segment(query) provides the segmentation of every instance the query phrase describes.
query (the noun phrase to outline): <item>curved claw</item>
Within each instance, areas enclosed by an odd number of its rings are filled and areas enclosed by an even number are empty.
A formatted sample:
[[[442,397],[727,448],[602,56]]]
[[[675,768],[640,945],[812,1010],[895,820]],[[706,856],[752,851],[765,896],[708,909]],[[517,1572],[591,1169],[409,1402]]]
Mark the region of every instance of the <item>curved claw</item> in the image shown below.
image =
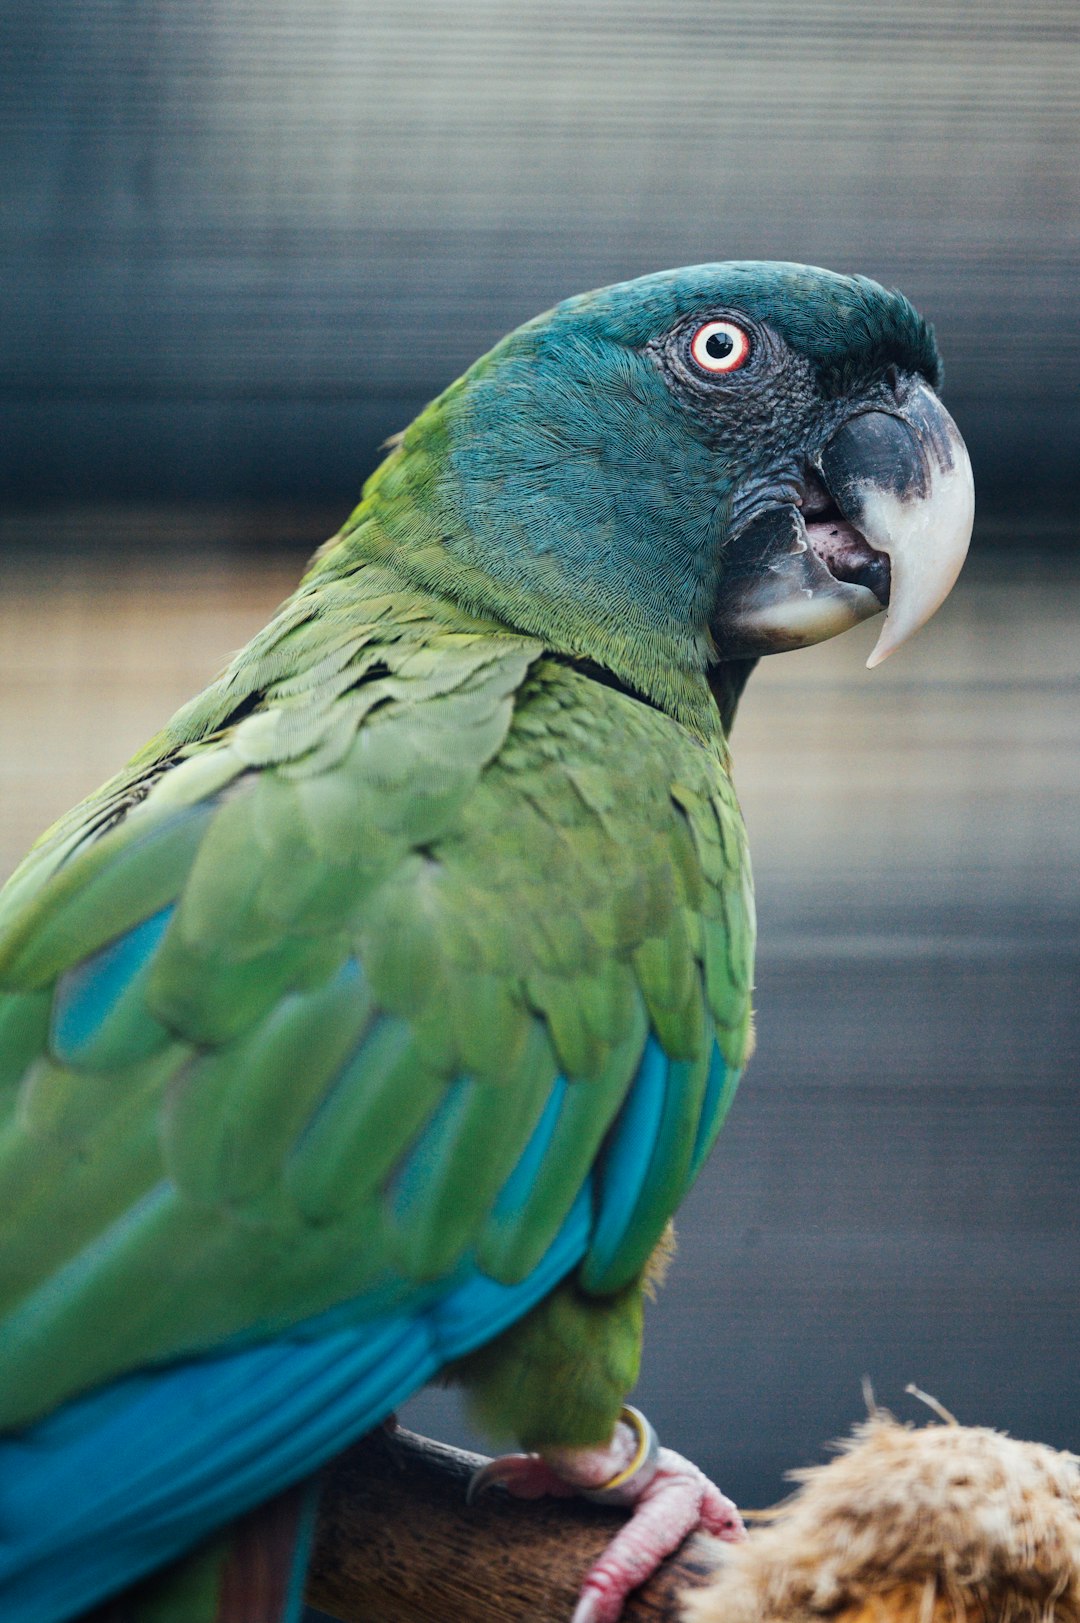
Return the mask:
[[[466,1491],[466,1505],[470,1507],[487,1491],[493,1487],[502,1483],[504,1479],[501,1469],[504,1461],[499,1459],[492,1459],[471,1474]]]
[[[699,1510],[699,1528],[726,1542],[744,1542],[747,1537],[746,1526],[735,1503],[719,1490],[709,1479],[705,1478],[705,1490]]]
[[[531,1499],[545,1496],[570,1497],[576,1493],[576,1488],[560,1476],[537,1454],[509,1454],[491,1460],[474,1472],[469,1481],[466,1492],[466,1504],[471,1507],[486,1491],[496,1486],[503,1486],[516,1498]]]

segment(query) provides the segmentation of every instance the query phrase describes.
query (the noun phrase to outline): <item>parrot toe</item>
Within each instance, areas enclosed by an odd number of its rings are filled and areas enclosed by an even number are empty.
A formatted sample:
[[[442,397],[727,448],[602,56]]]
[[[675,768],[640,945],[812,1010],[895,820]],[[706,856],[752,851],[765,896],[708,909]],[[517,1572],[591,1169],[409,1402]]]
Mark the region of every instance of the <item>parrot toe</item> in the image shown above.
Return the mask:
[[[655,1472],[642,1486],[629,1519],[586,1576],[572,1623],[616,1623],[629,1592],[648,1580],[664,1560],[693,1532],[701,1529],[730,1542],[741,1542],[747,1535],[737,1508],[693,1463],[669,1449],[659,1449]]]

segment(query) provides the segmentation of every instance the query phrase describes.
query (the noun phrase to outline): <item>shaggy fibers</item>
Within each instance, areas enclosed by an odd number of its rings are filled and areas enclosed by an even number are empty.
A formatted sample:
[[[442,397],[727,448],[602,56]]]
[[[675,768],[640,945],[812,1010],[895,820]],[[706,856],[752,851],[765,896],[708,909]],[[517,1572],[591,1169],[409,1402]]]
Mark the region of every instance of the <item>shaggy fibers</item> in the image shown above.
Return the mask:
[[[800,1488],[740,1545],[720,1547],[722,1564],[714,1584],[684,1599],[685,1623],[816,1623],[825,1616],[839,1623],[1080,1623],[1080,1458],[1039,1444],[1020,1442],[989,1429],[945,1424],[912,1429],[879,1410],[858,1427],[829,1464],[792,1473]]]

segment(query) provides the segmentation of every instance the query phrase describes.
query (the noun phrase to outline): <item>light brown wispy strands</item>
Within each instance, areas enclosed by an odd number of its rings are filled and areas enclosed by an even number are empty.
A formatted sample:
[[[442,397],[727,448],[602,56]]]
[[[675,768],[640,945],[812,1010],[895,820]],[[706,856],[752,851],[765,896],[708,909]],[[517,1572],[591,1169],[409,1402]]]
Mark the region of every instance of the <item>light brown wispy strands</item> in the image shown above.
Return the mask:
[[[686,1597],[682,1616],[690,1623],[806,1623],[827,1616],[836,1623],[1080,1623],[1080,1459],[1039,1444],[1019,1442],[988,1429],[939,1424],[913,1430],[880,1411],[858,1427],[831,1463],[792,1474],[802,1484],[765,1527],[753,1531],[746,1544],[723,1547],[724,1563],[713,1586]]]

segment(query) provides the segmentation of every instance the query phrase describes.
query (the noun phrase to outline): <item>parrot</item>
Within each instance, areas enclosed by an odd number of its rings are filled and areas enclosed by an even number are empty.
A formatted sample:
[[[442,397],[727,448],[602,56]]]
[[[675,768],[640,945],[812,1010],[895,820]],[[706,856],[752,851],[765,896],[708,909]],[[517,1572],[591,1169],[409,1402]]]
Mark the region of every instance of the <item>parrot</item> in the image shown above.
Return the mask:
[[[639,1373],[644,1303],[671,1253],[671,1218],[711,1150],[750,1052],[755,915],[745,834],[732,782],[728,735],[746,681],[759,657],[807,646],[884,613],[874,666],[930,619],[958,577],[973,526],[973,476],[962,437],[940,399],[942,368],[932,329],[905,297],[868,279],[791,263],[732,260],[661,272],[574,296],[508,334],[393,438],[351,515],[263,630],[113,778],[44,834],[0,894],[0,1614],[7,1623],[58,1623],[83,1615],[144,1623],[283,1623],[299,1614],[323,1466],[433,1379],[458,1381],[488,1433],[517,1443],[474,1486],[593,1495],[632,1513],[582,1584],[574,1623],[605,1623],[691,1528],[744,1536],[733,1504],[626,1402]]]

